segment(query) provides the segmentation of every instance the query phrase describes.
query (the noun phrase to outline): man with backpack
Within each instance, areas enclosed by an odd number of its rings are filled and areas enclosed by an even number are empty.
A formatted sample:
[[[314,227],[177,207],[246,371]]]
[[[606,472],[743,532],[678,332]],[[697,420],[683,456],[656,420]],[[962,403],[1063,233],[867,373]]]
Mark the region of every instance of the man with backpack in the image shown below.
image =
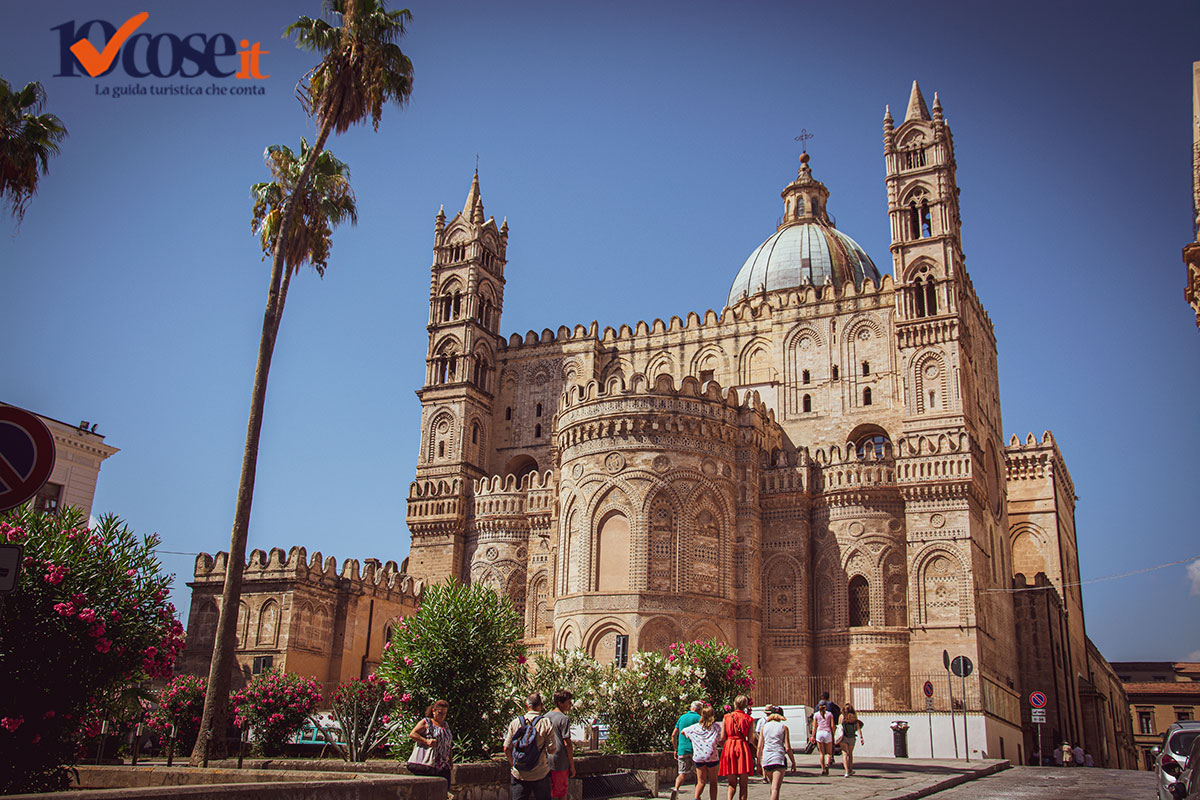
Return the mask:
[[[546,757],[546,753],[555,753],[557,749],[551,722],[543,714],[543,699],[540,693],[533,693],[526,699],[526,713],[514,719],[508,727],[504,741],[504,752],[511,766],[511,800],[550,800],[551,794],[550,770]]]

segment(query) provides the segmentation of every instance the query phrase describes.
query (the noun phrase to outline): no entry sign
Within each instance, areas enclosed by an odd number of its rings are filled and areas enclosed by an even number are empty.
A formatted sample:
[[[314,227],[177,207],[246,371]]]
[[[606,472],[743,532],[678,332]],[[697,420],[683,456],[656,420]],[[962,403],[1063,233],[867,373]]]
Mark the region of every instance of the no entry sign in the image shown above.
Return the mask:
[[[34,496],[51,475],[55,461],[55,447],[53,437],[45,424],[32,413],[14,407],[0,406],[0,511],[8,510],[22,504]]]
[[[1029,701],[1032,707],[1038,709],[1044,708],[1047,703],[1047,698],[1045,694],[1039,691],[1034,691],[1029,697]]]

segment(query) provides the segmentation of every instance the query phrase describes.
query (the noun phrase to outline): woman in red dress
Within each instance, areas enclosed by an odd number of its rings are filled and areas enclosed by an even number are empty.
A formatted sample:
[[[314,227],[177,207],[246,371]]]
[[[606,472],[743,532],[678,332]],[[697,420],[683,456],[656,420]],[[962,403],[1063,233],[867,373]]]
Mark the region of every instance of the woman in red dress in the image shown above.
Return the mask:
[[[733,712],[725,715],[723,721],[724,745],[720,759],[719,776],[724,777],[728,776],[728,800],[734,800],[736,786],[740,800],[747,800],[748,792],[748,777],[754,768],[755,738],[753,720],[746,710],[749,706],[749,698],[743,695],[735,697]]]

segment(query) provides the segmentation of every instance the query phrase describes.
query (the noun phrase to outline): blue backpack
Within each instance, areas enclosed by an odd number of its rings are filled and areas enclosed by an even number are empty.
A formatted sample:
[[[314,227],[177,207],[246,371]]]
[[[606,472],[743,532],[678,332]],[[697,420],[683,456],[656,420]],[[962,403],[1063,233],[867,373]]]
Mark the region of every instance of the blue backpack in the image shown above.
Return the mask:
[[[512,740],[513,764],[518,770],[527,771],[536,768],[540,760],[541,750],[537,745],[536,741],[537,733],[536,726],[543,716],[539,716],[531,720],[525,715],[518,718],[519,724]]]

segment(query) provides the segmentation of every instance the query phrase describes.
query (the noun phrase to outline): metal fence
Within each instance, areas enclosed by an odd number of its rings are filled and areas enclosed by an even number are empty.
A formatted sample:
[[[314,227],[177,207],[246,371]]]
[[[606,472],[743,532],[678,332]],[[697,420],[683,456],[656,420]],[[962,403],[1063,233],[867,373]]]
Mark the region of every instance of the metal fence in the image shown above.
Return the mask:
[[[979,676],[973,673],[965,680],[965,710],[964,705],[964,680],[953,675],[948,686],[946,670],[928,671],[905,675],[817,676],[792,677],[784,676],[758,676],[754,692],[755,704],[771,703],[783,705],[801,704],[813,706],[825,691],[840,706],[851,702],[858,711],[922,711],[926,709],[925,683],[931,684],[934,711],[983,711]]]

